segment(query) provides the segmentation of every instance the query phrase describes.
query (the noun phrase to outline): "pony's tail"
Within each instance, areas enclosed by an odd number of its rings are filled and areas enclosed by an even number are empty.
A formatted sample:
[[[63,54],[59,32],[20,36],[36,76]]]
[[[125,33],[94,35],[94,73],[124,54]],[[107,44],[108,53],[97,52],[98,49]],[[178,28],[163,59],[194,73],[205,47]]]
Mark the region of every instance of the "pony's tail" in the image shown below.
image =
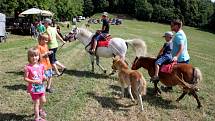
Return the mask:
[[[147,89],[147,83],[144,77],[142,76],[139,81],[140,82],[139,87],[141,91],[141,95],[144,96],[142,95],[146,95]]]
[[[129,40],[125,40],[126,42],[127,43],[132,46],[135,51],[137,57],[144,56],[147,54],[147,46],[143,40],[139,39],[133,39]]]
[[[202,74],[199,68],[197,67],[195,67],[194,70],[194,82],[197,83],[201,81],[202,81],[203,77],[202,79]]]

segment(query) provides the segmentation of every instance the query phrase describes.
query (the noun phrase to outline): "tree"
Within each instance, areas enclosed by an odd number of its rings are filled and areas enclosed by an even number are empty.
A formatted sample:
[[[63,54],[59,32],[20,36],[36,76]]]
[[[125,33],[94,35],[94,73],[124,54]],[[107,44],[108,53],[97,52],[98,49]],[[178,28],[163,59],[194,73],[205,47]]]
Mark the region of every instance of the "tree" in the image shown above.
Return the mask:
[[[84,11],[83,12],[84,16],[89,16],[93,15],[93,12],[94,8],[92,0],[84,0]]]
[[[97,12],[103,12],[108,10],[109,4],[108,0],[93,0],[94,10],[95,14]]]
[[[141,20],[150,20],[152,15],[153,9],[152,5],[151,4],[146,1],[148,0],[137,0],[135,4],[135,14],[136,18],[137,18]]]

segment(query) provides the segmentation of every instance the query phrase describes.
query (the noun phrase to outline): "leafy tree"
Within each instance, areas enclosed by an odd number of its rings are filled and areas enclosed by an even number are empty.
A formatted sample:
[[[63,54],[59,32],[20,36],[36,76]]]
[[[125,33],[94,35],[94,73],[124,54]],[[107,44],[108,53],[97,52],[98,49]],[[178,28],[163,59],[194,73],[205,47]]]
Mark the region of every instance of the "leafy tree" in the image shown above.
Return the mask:
[[[97,12],[103,12],[108,10],[109,4],[108,0],[93,0],[94,10],[95,14]]]
[[[137,18],[141,20],[150,20],[152,15],[153,9],[152,5],[151,4],[146,1],[148,0],[137,0],[135,4],[135,14],[136,18]]]
[[[89,16],[93,15],[93,12],[94,8],[92,0],[84,0],[84,11],[83,12],[84,16]]]

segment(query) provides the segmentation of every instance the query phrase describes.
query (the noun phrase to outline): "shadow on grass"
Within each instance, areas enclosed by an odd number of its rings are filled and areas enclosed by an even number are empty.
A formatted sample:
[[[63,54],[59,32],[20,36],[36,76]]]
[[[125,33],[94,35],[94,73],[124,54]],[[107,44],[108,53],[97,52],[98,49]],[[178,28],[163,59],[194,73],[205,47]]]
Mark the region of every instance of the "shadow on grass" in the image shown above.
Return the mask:
[[[160,96],[158,96],[154,95],[154,88],[149,88],[148,86],[147,91],[147,95],[146,95],[142,97],[143,101],[144,102],[142,103],[147,102],[151,105],[153,105],[157,107],[160,107],[166,109],[173,109],[177,108],[177,106],[171,103],[174,101],[170,100],[164,99]],[[117,95],[120,94],[115,91],[120,91],[121,94],[121,87],[113,85],[110,85],[110,88],[114,90],[112,93],[113,95]],[[130,96],[128,92],[127,88],[125,88],[125,92],[124,94],[126,98],[130,98]],[[165,93],[164,91],[163,93]]]
[[[28,118],[34,116],[32,115],[18,115],[14,113],[4,113],[0,112],[0,120],[3,121],[30,121],[25,119],[26,118]]]
[[[21,90],[19,89],[23,90],[27,90],[27,86],[23,84],[17,84],[13,85],[3,86],[3,87],[8,89],[11,90]]]
[[[92,97],[98,101],[102,106],[104,108],[109,108],[113,110],[130,111],[128,110],[130,109],[120,109],[120,107],[125,108],[130,106],[132,105],[126,106],[121,104],[116,101],[115,100],[115,99],[110,97],[106,97],[100,96],[93,92],[88,92],[87,94],[91,97]]]
[[[89,71],[85,71],[73,70],[66,70],[66,72],[65,73],[73,76],[82,77],[88,77],[99,78],[103,78],[104,79],[109,78],[109,76],[104,74],[99,74],[93,73]]]
[[[5,73],[18,75],[24,75],[24,72],[22,71],[7,71],[9,72],[5,72]]]
[[[145,96],[143,96],[143,101],[147,101],[150,105],[152,105],[165,109],[175,109],[178,107],[172,103],[174,100],[171,100],[163,99],[162,96],[158,96],[154,95],[154,88],[149,88],[148,86],[147,91],[147,95]],[[161,92],[164,93],[166,92]]]

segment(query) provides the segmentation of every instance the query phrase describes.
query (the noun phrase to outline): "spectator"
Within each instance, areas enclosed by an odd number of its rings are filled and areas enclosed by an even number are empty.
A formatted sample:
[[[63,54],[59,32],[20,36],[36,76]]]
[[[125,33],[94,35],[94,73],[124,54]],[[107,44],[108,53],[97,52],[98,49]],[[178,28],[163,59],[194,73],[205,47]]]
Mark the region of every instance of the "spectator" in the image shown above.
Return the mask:
[[[36,29],[33,23],[32,22],[30,30],[31,36],[31,38],[37,38]]]
[[[46,30],[45,26],[43,25],[41,21],[39,21],[39,24],[37,26],[37,30],[39,34],[41,34],[45,32]]]

